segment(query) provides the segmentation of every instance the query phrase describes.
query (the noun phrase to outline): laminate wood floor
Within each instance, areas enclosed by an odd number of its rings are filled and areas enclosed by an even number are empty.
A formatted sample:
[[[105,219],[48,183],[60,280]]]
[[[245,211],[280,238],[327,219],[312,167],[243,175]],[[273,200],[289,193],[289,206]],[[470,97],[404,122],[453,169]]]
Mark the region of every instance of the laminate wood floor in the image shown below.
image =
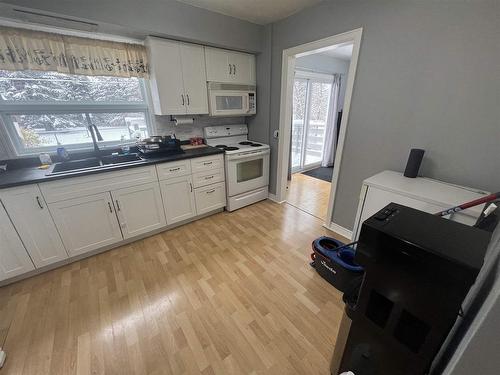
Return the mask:
[[[288,182],[287,202],[294,206],[323,220],[325,220],[327,214],[328,204],[331,186],[331,183],[309,176],[299,173],[292,174],[292,180]]]
[[[0,374],[176,374],[327,374],[343,309],[341,295],[308,266],[311,241],[322,234],[333,234],[323,228],[320,220],[289,205],[264,201],[231,213],[224,212],[4,287],[0,289],[0,333],[5,334],[10,325],[4,349],[7,353],[7,361]]]

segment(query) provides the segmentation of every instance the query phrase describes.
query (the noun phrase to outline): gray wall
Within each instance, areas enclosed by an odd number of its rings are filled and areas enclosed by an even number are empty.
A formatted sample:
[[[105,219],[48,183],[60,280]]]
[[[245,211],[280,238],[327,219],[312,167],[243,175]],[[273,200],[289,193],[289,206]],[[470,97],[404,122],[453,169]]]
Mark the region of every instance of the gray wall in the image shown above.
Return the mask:
[[[263,27],[255,24],[209,11],[172,0],[124,0],[114,1],[92,0],[81,1],[71,0],[7,0],[2,3],[64,15],[100,23],[102,31],[106,31],[140,37],[148,35],[154,35],[247,51],[252,52],[260,52],[263,39]],[[13,17],[8,5],[0,8],[2,17]]]
[[[420,147],[427,150],[421,173],[426,176],[450,182],[496,191],[500,189],[500,177],[498,163],[500,159],[500,94],[500,21],[499,2],[494,0],[461,1],[401,0],[325,0],[317,5],[274,24],[272,36],[271,105],[270,133],[279,126],[281,63],[283,49],[358,28],[363,26],[363,36],[357,72],[333,218],[333,222],[352,229],[362,180],[385,169],[403,171],[410,147]],[[272,158],[271,175],[271,190],[275,192],[276,170],[276,158]],[[277,141],[271,138],[272,154],[277,154]]]

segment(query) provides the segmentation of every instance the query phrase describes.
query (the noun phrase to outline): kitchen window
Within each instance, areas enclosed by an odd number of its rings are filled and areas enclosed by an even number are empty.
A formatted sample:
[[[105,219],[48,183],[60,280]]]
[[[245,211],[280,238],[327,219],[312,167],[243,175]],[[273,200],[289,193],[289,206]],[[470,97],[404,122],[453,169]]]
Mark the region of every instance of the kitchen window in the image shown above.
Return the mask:
[[[88,149],[92,147],[92,139],[87,127],[91,124],[96,125],[104,138],[103,145],[115,146],[119,144],[134,142],[137,137],[146,137],[150,132],[151,119],[149,113],[147,96],[143,79],[114,77],[73,75],[54,72],[34,71],[10,71],[0,70],[0,137],[10,140],[11,151],[17,155],[37,154],[41,152],[55,152],[56,148],[62,146],[68,149]]]

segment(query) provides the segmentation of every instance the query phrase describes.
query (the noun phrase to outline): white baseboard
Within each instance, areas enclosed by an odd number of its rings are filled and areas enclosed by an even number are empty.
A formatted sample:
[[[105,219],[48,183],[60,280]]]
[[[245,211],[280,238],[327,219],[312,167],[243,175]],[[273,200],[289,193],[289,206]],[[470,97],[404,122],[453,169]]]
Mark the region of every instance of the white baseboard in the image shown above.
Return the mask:
[[[329,226],[325,224],[324,227],[348,239],[352,239],[353,231],[339,225],[332,222],[331,222]]]
[[[285,203],[285,200],[280,201],[278,200],[276,195],[271,193],[269,193],[268,198],[270,200],[276,203],[280,204]]]

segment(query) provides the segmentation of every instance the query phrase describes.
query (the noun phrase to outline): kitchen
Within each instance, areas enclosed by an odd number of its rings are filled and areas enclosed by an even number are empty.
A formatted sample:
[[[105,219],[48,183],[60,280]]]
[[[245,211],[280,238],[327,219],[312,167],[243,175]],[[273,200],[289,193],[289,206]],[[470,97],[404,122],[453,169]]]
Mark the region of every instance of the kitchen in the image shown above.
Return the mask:
[[[455,73],[474,69],[485,93],[493,82],[482,77],[493,69],[473,59],[480,44],[468,43],[478,31],[491,36],[493,6],[408,4],[393,9],[382,1],[366,4],[367,10],[335,0],[287,2],[262,2],[249,8],[245,2],[200,4],[198,0],[164,2],[155,0],[138,9],[137,4],[91,0],[83,5],[61,1],[8,0],[0,2],[0,344],[0,373],[50,374],[127,373],[215,374],[252,373],[328,373],[335,347],[340,348],[344,306],[341,292],[327,283],[309,264],[312,241],[325,235],[346,243],[359,238],[363,224],[389,200],[431,212],[485,196],[497,187],[497,177],[491,177],[496,153],[490,145],[498,131],[490,125],[495,113],[487,105],[475,130],[460,125],[472,116],[479,100],[487,104],[492,99],[466,90],[471,74],[455,80]],[[357,32],[344,109],[345,147],[333,202],[323,221],[285,202],[286,192],[280,182],[288,160],[282,144],[289,141],[284,129],[286,96],[287,64],[305,50],[288,51]],[[410,147],[427,148],[419,177],[409,181],[402,174]],[[433,47],[428,33],[444,25],[464,31],[460,39],[444,30],[439,49]],[[482,206],[455,215],[472,225],[484,213]],[[430,90],[418,72],[436,72],[432,83],[458,86]],[[456,19],[475,14],[482,22],[457,26]],[[420,14],[429,27],[424,31],[411,14]],[[472,364],[489,366],[491,361],[471,357]],[[481,152],[464,153],[462,138],[470,138],[467,148]],[[465,361],[470,353],[464,349],[455,361]],[[454,58],[462,49],[471,52],[462,60]],[[448,144],[449,134],[458,134],[453,144]],[[386,17],[382,26],[376,15]],[[451,108],[446,114],[438,108]]]

